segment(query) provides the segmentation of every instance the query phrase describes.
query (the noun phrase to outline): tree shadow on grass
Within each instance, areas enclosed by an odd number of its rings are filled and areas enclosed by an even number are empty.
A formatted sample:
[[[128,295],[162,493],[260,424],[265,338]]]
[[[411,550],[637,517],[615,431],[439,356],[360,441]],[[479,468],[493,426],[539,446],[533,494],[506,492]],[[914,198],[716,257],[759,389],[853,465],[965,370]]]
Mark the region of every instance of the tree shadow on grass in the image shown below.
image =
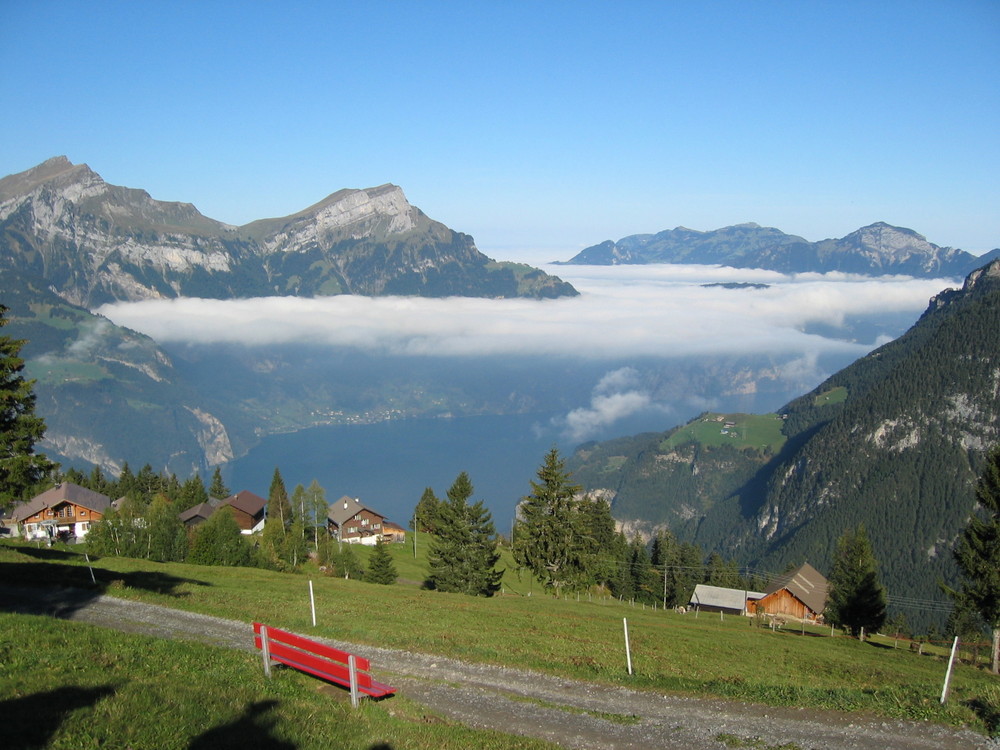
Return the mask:
[[[181,597],[189,595],[178,588],[185,584],[208,586],[208,582],[175,576],[159,571],[117,572],[60,562],[5,562],[0,563],[0,611],[24,614],[48,615],[67,618],[102,594],[123,588],[140,589],[168,596]],[[62,559],[58,551],[54,557],[51,550],[32,550],[23,547],[20,551],[30,557],[54,560]]]
[[[5,717],[0,741],[7,750],[23,750],[46,747],[69,713],[77,709],[96,704],[101,698],[116,693],[116,688],[113,684],[87,688],[72,686],[62,687],[49,691],[37,693],[28,696],[0,701],[0,715]]]
[[[249,704],[240,717],[228,723],[209,730],[195,738],[189,746],[189,750],[210,750],[230,748],[241,750],[248,748],[260,748],[264,750],[295,750],[295,744],[277,738],[272,735],[275,718],[270,712],[280,704],[277,700],[266,700]]]

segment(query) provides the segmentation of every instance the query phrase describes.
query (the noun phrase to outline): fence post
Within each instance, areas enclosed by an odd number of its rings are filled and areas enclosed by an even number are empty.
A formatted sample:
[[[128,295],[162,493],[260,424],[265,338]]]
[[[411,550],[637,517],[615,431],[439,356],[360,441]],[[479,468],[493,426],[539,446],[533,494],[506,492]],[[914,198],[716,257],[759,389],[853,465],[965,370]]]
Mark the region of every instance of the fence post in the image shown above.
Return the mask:
[[[959,641],[958,636],[955,636],[949,659],[941,695],[940,702],[943,706],[946,703],[952,669]]]
[[[315,627],[316,625],[316,615],[315,602],[314,598],[313,583],[311,579],[309,582],[309,589],[311,606],[312,622],[312,626]]]
[[[624,632],[626,656],[627,656],[627,664],[628,674],[632,675],[633,672],[630,651],[629,637],[628,633],[627,618],[623,618]]]

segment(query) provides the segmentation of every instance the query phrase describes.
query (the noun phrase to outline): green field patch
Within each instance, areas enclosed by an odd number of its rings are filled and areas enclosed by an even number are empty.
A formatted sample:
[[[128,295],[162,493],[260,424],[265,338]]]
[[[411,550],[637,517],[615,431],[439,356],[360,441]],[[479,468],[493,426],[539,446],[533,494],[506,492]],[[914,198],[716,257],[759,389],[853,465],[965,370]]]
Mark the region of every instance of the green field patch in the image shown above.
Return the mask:
[[[820,406],[832,405],[846,402],[848,395],[848,391],[846,387],[839,386],[817,395],[814,399],[814,406]]]
[[[730,414],[708,413],[687,424],[660,443],[661,450],[669,450],[688,443],[696,443],[706,447],[716,447],[726,445],[739,449],[752,448],[763,451],[778,452],[786,440],[782,432],[783,421],[777,414]]]
[[[60,315],[53,315],[53,310],[57,309],[53,305],[43,304],[32,304],[29,306],[37,321],[56,329],[63,330],[75,330],[77,326],[76,320],[69,319]]]
[[[70,382],[92,382],[110,378],[109,373],[102,367],[93,363],[85,363],[72,360],[66,360],[42,358],[25,363],[25,371],[28,377],[44,384],[58,384]]]

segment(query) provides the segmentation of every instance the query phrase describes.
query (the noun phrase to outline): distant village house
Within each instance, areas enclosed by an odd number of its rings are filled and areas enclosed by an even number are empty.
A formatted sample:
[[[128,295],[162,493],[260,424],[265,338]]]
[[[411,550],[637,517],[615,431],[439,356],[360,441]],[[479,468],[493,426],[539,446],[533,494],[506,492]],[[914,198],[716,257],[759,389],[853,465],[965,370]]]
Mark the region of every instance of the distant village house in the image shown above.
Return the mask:
[[[334,539],[343,542],[373,545],[381,538],[385,541],[401,542],[405,540],[405,531],[402,527],[387,522],[386,517],[365,506],[357,499],[345,495],[329,506],[327,525],[329,532]]]

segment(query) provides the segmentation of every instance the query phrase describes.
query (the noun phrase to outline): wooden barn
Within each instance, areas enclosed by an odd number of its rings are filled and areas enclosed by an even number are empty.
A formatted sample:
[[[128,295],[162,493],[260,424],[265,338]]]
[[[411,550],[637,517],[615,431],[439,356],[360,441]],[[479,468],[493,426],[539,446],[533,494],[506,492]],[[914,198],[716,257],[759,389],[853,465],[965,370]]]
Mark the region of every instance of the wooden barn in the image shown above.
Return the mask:
[[[824,576],[806,562],[799,567],[774,579],[766,589],[765,594],[756,604],[757,611],[776,616],[783,616],[800,620],[817,621],[821,619],[827,599],[828,583]]]
[[[252,534],[262,530],[265,522],[267,500],[251,492],[243,490],[223,500],[217,507],[227,505],[232,508],[233,515],[243,534]]]

